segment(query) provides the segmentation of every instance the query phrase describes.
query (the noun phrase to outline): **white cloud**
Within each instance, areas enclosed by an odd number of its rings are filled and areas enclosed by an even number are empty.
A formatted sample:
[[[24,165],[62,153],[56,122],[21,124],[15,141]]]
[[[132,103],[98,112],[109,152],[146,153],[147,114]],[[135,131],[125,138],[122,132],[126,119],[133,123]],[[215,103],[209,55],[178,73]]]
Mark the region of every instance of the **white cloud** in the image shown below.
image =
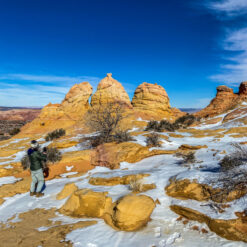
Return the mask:
[[[230,16],[241,15],[247,13],[247,1],[245,0],[223,0],[221,1],[212,1],[207,4],[207,7],[221,14],[224,14]]]
[[[220,55],[223,61],[219,69],[219,73],[210,77],[212,80],[216,81],[233,86],[237,86],[241,82],[247,80],[247,25],[243,26],[243,21],[239,22],[239,28],[229,28],[229,21],[222,19],[222,24],[226,34],[224,39],[220,41],[222,51],[224,51],[224,55]],[[207,7],[211,10],[213,10],[212,13],[219,17],[223,14],[232,18],[237,22],[239,17],[243,15],[241,14],[247,13],[247,0],[224,0],[220,1],[211,1],[207,3]]]

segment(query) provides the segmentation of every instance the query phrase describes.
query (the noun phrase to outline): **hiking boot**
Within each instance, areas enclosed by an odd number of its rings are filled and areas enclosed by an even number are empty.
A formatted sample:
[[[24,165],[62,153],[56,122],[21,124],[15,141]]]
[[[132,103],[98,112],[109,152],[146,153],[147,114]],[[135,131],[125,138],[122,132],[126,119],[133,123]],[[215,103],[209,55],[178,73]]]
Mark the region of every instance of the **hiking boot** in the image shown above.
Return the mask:
[[[35,196],[36,194],[36,192],[30,192],[30,196]]]
[[[38,192],[37,194],[36,192],[36,197],[40,197],[44,196],[44,193]]]

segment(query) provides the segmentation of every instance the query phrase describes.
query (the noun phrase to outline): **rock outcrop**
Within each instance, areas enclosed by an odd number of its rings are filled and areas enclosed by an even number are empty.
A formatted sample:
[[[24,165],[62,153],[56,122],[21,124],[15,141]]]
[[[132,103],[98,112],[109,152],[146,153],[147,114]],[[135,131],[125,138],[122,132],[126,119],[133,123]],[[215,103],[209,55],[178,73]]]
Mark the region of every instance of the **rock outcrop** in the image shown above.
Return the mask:
[[[229,240],[238,241],[242,241],[247,242],[247,216],[242,216],[242,214],[240,213],[235,213],[238,218],[236,219],[227,220],[221,219],[214,219],[202,213],[192,209],[177,205],[173,205],[169,207],[172,209],[171,210],[178,214],[179,215],[186,218],[190,220],[197,221],[201,223],[206,223],[211,231],[215,232],[218,235]]]
[[[217,92],[216,96],[210,103],[207,107],[200,111],[195,113],[194,115],[196,116],[205,118],[214,116],[219,115],[228,111],[232,109],[241,103],[247,100],[247,82],[242,82],[240,85],[238,93],[234,93],[232,89],[226,86],[220,86],[217,88]]]
[[[132,108],[131,103],[129,97],[127,93],[121,84],[116,80],[112,78],[112,74],[108,73],[106,77],[100,81],[98,85],[97,90],[93,95],[91,100],[91,104],[93,107],[107,104],[111,103],[115,104],[116,103],[121,104],[129,108]]]
[[[169,101],[169,98],[165,90],[162,86],[156,84],[152,84],[145,82],[144,82],[136,88],[133,99],[132,100],[132,104],[134,108],[136,111],[141,113],[143,118],[148,118],[152,117],[155,119],[161,119],[165,117],[170,117],[172,114],[172,112]]]
[[[118,168],[120,163],[121,162],[125,161],[130,163],[134,163],[139,161],[145,158],[150,157],[155,155],[168,154],[173,154],[177,151],[175,150],[157,150],[155,149],[151,151],[150,152],[149,148],[136,143],[125,142],[116,145],[115,143],[108,143],[100,145],[94,150],[94,152],[91,157],[91,164],[95,166],[102,166],[112,168],[110,169]]]
[[[52,104],[50,103],[42,109],[41,114],[34,121],[27,125],[23,127],[23,132],[33,133],[37,132],[39,133],[46,132],[52,129],[62,128],[66,128],[76,123],[76,121],[80,120],[83,116],[90,106],[89,103],[89,99],[91,95],[93,90],[91,85],[87,82],[82,82],[82,83],[74,85],[67,94],[65,98],[61,104]]]
[[[210,117],[218,115],[223,113],[229,110],[237,104],[238,100],[238,94],[234,94],[233,90],[230,88],[226,86],[219,86],[217,89],[217,94],[216,96],[210,103],[206,108],[194,114],[195,115],[201,117]]]

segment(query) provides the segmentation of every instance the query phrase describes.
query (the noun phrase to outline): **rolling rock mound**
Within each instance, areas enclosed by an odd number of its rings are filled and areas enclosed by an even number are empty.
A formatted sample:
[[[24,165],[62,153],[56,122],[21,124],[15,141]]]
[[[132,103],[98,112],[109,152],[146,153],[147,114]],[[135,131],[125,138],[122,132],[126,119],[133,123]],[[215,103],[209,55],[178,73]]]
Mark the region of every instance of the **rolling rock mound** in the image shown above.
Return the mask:
[[[169,101],[169,98],[164,88],[163,87],[156,84],[152,84],[145,82],[144,82],[136,88],[133,99],[132,100],[132,104],[135,110],[138,111],[144,115],[148,116],[152,116],[161,118],[166,117],[171,115],[171,109]]]
[[[112,74],[108,73],[106,77],[99,82],[96,93],[92,96],[91,103],[92,106],[98,106],[110,103],[119,103],[124,105],[128,107],[128,108],[132,108],[130,100],[128,95],[122,85],[116,80],[112,78]]]
[[[242,82],[240,85],[238,93],[234,93],[232,89],[226,86],[221,86],[217,87],[217,92],[216,96],[210,103],[207,107],[200,111],[194,114],[195,115],[199,117],[207,118],[208,117],[213,117],[217,115],[219,115],[228,111],[229,110],[233,109],[238,105],[247,99],[247,82]]]

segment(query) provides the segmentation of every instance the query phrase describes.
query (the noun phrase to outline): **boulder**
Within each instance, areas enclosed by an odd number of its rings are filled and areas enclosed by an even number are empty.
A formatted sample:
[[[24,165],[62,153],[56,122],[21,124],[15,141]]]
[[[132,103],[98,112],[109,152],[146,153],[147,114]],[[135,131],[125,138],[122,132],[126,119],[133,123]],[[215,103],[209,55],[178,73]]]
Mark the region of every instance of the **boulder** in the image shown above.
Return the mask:
[[[133,99],[132,100],[132,104],[135,110],[140,113],[143,114],[144,118],[148,118],[152,117],[156,119],[161,119],[165,117],[169,117],[172,116],[172,112],[169,101],[169,98],[165,90],[162,86],[156,84],[152,84],[145,82],[144,82],[136,88]]]
[[[112,78],[112,74],[108,73],[106,77],[100,81],[98,85],[97,90],[93,95],[91,100],[91,104],[93,107],[98,106],[105,105],[111,103],[115,104],[115,103],[124,105],[128,108],[132,108],[130,100],[128,95],[121,83],[116,80]]]
[[[78,190],[73,193],[67,201],[60,209],[59,211],[64,214],[72,216],[81,217],[89,217],[102,218],[105,213],[108,212],[111,207],[112,203],[112,199],[109,197],[107,197],[107,192],[95,192],[91,190],[87,189],[81,189],[83,190]]]
[[[143,195],[139,195],[133,194],[127,195],[119,199],[114,203],[112,203],[112,199],[107,196],[107,192],[95,192],[91,190],[87,189],[82,189],[74,192],[63,206],[58,210],[63,214],[76,217],[86,217],[101,218],[105,220],[105,222],[115,229],[117,230],[130,231],[135,231],[143,227],[150,221],[150,217],[156,205],[153,199],[147,196]]]
[[[150,221],[150,217],[156,205],[153,199],[147,196],[143,195],[136,195],[132,194],[134,195],[128,195],[120,199],[115,203],[113,213],[111,217],[112,221],[112,224],[119,229],[125,231],[135,231],[140,229],[145,226]],[[106,222],[110,223],[111,226],[111,222]]]

